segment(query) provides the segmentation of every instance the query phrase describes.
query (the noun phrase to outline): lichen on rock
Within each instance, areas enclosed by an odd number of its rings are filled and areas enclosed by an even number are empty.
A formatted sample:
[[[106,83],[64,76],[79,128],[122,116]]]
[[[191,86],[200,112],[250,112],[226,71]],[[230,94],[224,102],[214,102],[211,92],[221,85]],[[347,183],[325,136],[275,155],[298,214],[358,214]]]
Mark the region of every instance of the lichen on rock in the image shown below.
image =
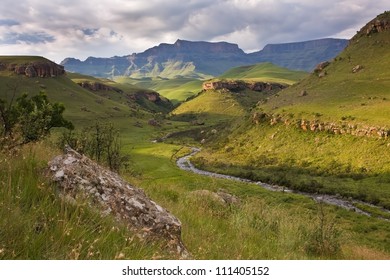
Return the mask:
[[[112,215],[121,222],[125,222],[129,229],[134,232],[143,239],[161,240],[165,241],[166,245],[169,250],[180,258],[188,258],[189,254],[184,245],[181,238],[181,223],[176,217],[147,197],[143,190],[135,187],[126,182],[117,174],[99,165],[95,162],[87,157],[67,147],[64,155],[59,155],[49,162],[49,173],[52,180],[57,183],[58,188],[61,195],[77,201],[77,197],[87,197],[92,204],[102,211],[103,215]]]

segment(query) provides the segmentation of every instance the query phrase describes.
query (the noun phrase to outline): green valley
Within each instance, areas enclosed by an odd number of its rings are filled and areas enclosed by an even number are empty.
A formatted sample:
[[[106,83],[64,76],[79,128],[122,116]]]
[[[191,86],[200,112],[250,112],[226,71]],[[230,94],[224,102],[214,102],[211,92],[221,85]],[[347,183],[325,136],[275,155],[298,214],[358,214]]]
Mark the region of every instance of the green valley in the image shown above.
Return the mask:
[[[31,96],[43,91],[51,102],[61,102],[65,107],[64,116],[76,126],[73,142],[77,144],[88,138],[100,138],[97,130],[90,135],[82,134],[84,128],[109,123],[117,130],[121,140],[116,142],[125,161],[119,174],[132,185],[140,188],[157,204],[180,220],[182,241],[191,259],[338,259],[390,259],[390,149],[388,111],[390,96],[389,11],[369,23],[352,39],[346,49],[328,63],[322,63],[311,73],[290,70],[268,63],[242,65],[215,76],[179,77],[117,75],[112,79],[67,72],[61,67],[42,57],[0,57],[0,105],[2,110],[24,92]],[[48,162],[63,151],[59,143],[66,129],[56,127],[46,139],[10,150],[0,149],[0,259],[177,259],[183,257],[170,251],[163,238],[147,239],[138,232],[129,230],[119,217],[92,205],[102,188],[97,188],[105,178],[94,178],[93,182],[97,187],[96,196],[68,197],[60,194],[57,183],[48,177]],[[244,178],[252,182],[206,176],[178,168],[177,160],[189,154],[194,146],[201,150],[189,159],[199,169]],[[320,197],[327,195],[344,200],[370,215],[325,203]],[[174,46],[159,46],[165,50],[187,46],[187,42],[180,41]],[[281,191],[269,191],[264,184],[278,185]],[[82,186],[84,179],[77,179],[72,189]],[[222,45],[238,54],[237,46]],[[136,203],[142,216],[146,210]],[[72,164],[73,159],[69,157],[66,164]],[[117,203],[126,205],[123,198]],[[145,235],[151,229],[143,228]]]

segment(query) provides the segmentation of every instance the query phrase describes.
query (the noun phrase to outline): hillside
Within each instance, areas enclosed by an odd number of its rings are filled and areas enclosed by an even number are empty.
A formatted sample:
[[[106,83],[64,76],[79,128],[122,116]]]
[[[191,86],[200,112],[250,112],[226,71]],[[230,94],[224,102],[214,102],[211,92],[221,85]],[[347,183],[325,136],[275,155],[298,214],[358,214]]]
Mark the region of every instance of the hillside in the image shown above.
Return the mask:
[[[387,160],[390,156],[389,130],[390,68],[388,61],[390,61],[390,12],[385,12],[365,25],[351,40],[345,50],[330,62],[320,64],[312,74],[256,106],[244,121],[238,121],[225,130],[217,141],[213,141],[206,150],[198,155],[197,163],[206,168],[224,173],[239,175],[252,179],[290,187],[295,190],[354,198],[362,201],[359,205],[364,208],[367,202],[390,209],[390,186],[389,182],[390,166]],[[371,211],[375,212],[380,208],[370,207]]]
[[[99,77],[127,76],[138,79],[146,77],[157,77],[173,79],[179,77],[203,79],[212,76],[217,76],[233,67],[255,64],[261,62],[271,62],[277,65],[297,70],[311,71],[319,62],[335,57],[345,46],[348,41],[340,39],[323,39],[304,42],[268,45],[262,50],[258,52],[247,54],[235,44],[224,42],[213,43],[209,42],[194,42],[183,40],[178,40],[173,44],[162,43],[143,52],[121,57],[101,58],[90,57],[83,61],[72,58],[66,58],[61,63],[67,71],[76,72]]]
[[[270,99],[268,103],[260,107],[270,114],[283,114],[283,112],[294,114],[296,118],[303,118],[314,120],[316,114],[320,120],[337,122],[348,119],[350,123],[357,125],[389,126],[390,109],[390,81],[389,77],[390,69],[390,47],[390,39],[388,23],[389,19],[389,13],[385,13],[363,27],[350,41],[347,48],[328,64],[321,65],[308,77],[297,84],[284,91],[280,95]],[[379,31],[373,31],[373,25]]]
[[[247,80],[258,81],[262,81],[282,83],[288,84],[290,85],[295,83],[305,77],[309,73],[301,71],[293,71],[289,69],[285,68],[279,67],[271,63],[259,63],[259,64],[237,67],[230,69],[222,74],[217,78],[226,79]]]
[[[16,57],[8,56],[0,56],[0,97],[6,97],[11,98],[14,91],[18,94],[25,93],[33,95],[43,91],[47,94],[50,100],[63,103],[66,107],[65,116],[72,120],[83,122],[88,120],[105,119],[116,117],[127,118],[135,114],[137,107],[143,111],[164,112],[171,110],[172,105],[168,100],[159,97],[158,93],[149,90],[116,84],[108,80],[99,80],[92,77],[75,74],[66,74],[62,66],[56,64],[42,57],[30,57],[20,56]]]
[[[192,118],[199,118],[205,121],[210,121],[225,120],[231,118],[244,116],[258,103],[266,103],[269,98],[277,93],[283,88],[298,81],[309,74],[301,71],[295,71],[279,67],[269,63],[262,63],[260,64],[252,65],[233,68],[227,71],[219,77],[209,80],[203,82],[202,91],[196,96],[183,103],[171,113],[177,117],[192,116]]]
[[[203,81],[198,79],[181,77],[172,79],[167,79],[158,77],[154,78],[133,79],[133,78],[123,76],[119,76],[114,79],[117,82],[122,84],[133,85],[137,87],[147,88],[156,91],[164,97],[169,99],[172,103],[176,104],[183,101],[192,96],[197,94],[201,90]]]

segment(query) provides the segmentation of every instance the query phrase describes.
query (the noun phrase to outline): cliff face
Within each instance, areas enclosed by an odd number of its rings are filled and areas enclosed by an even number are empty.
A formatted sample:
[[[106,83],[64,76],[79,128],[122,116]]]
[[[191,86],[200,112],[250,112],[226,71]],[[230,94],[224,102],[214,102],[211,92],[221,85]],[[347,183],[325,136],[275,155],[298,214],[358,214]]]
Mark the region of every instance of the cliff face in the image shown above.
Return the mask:
[[[311,71],[319,62],[329,60],[336,56],[347,44],[348,40],[336,39],[322,39],[305,42],[267,45],[262,51],[247,54],[235,44],[224,42],[213,43],[209,42],[194,42],[182,40],[178,40],[173,44],[164,43],[146,50],[141,53],[136,53],[127,56],[106,58],[97,58],[91,57],[83,61],[67,57],[61,64],[69,71],[102,77],[108,77],[124,75],[136,78],[159,76],[165,78],[173,78],[177,76],[186,77],[196,77],[208,75],[217,76],[231,68],[239,66],[256,64],[262,62],[269,62],[289,69]]]
[[[379,33],[390,32],[390,10],[379,15],[374,19],[369,22],[363,27],[361,29],[351,40],[351,42],[353,42],[359,39],[360,37],[365,36],[370,36],[376,33]]]
[[[55,63],[50,61],[39,61],[20,63],[14,63],[6,61],[2,62],[0,57],[0,71],[8,71],[13,72],[18,75],[24,75],[31,78],[38,77],[44,78],[51,77],[55,77],[60,76],[65,74],[64,66]]]
[[[284,88],[286,88],[286,86],[278,83],[256,82],[233,81],[212,81],[210,82],[206,82],[202,85],[203,90],[215,90],[226,89],[232,91],[238,91],[248,89],[255,91],[261,92],[265,91],[265,92],[273,90],[280,90]]]

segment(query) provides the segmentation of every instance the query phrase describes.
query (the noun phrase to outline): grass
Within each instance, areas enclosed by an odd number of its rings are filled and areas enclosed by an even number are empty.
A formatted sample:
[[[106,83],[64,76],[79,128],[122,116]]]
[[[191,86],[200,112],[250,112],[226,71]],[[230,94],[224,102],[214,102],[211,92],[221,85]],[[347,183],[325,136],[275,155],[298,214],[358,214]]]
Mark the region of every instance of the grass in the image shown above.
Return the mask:
[[[389,227],[389,223],[365,217],[334,207],[324,205],[322,210],[310,199],[295,194],[284,194],[268,192],[254,185],[200,176],[177,169],[171,157],[178,149],[177,145],[157,144],[152,145],[144,144],[129,150],[135,163],[134,172],[137,176],[127,177],[133,183],[144,188],[148,195],[168,209],[183,222],[183,239],[188,248],[196,259],[280,259],[365,258],[361,255],[348,253],[355,247],[373,252],[378,257],[390,258],[386,252],[390,251],[387,231]],[[206,198],[194,196],[193,191],[204,189],[216,191],[220,188],[225,189],[229,192],[241,198],[242,202],[239,206],[227,206]],[[318,231],[321,227],[321,211],[325,211],[327,231],[327,240],[318,240]],[[378,229],[374,232],[368,233],[361,230],[367,227],[374,227]],[[325,243],[332,244],[325,248]],[[378,238],[379,231],[382,237]],[[334,249],[339,246],[339,250]]]
[[[321,114],[321,120],[337,122],[346,116],[351,116],[355,119],[349,122],[364,125],[389,126],[388,120],[390,116],[389,106],[390,98],[389,94],[390,80],[388,75],[390,68],[389,64],[390,54],[387,47],[390,43],[388,32],[373,34],[369,36],[363,35],[353,40],[346,49],[325,68],[327,74],[322,78],[318,78],[318,73],[314,73],[300,82],[281,92],[279,96],[271,97],[268,103],[261,106],[265,111],[274,114],[294,114],[296,118],[305,118],[312,119],[312,112]],[[351,69],[359,64],[363,69],[354,74]],[[300,96],[303,91],[307,92],[307,96]]]
[[[188,98],[197,94],[202,90],[202,86],[203,80],[193,78],[179,77],[170,79],[157,77],[155,78],[133,79],[133,78],[121,76],[122,77],[115,77],[115,81],[122,84],[128,84],[154,90],[158,92],[163,96],[167,98],[175,104],[177,104],[184,101]]]
[[[189,123],[165,119],[160,115],[161,126],[148,125],[151,114],[141,110],[133,110],[116,100],[104,99],[103,104],[95,102],[96,95],[81,89],[64,78],[27,80],[22,78],[20,84],[23,89],[33,92],[45,85],[51,100],[64,102],[69,117],[79,128],[92,123],[98,118],[104,118],[115,123],[122,135],[123,151],[131,156],[130,166],[122,175],[133,185],[143,188],[149,197],[167,209],[181,220],[183,240],[194,259],[390,259],[390,224],[385,221],[364,216],[331,206],[324,205],[320,206],[311,199],[295,194],[269,192],[255,185],[201,176],[177,169],[174,158],[188,151],[178,139],[176,144],[152,143],[151,140],[179,130],[185,131],[195,129]],[[386,173],[387,143],[368,138],[360,147],[361,142],[351,137],[304,133],[283,126],[251,125],[247,114],[255,102],[253,92],[243,92],[238,96],[231,93],[207,92],[190,101],[192,105],[186,109],[182,106],[177,109],[188,115],[192,114],[201,121],[203,117],[206,122],[195,134],[204,130],[204,135],[219,142],[212,142],[200,155],[208,166],[230,171],[234,168],[251,176],[272,176],[279,180],[293,180],[297,177],[309,187],[312,179],[318,180],[327,190],[355,194],[361,193],[378,199],[378,204],[387,203],[388,193]],[[0,222],[0,259],[111,259],[120,258],[137,259],[174,258],[161,249],[158,243],[141,243],[123,226],[108,217],[103,218],[83,200],[74,205],[62,200],[56,195],[55,189],[44,176],[42,172],[48,160],[59,152],[46,143],[27,147],[16,156],[6,155],[0,159],[0,211],[3,218]],[[216,191],[221,188],[240,198],[242,203],[235,206],[222,204],[206,198],[196,196],[194,190]],[[92,113],[79,110],[81,103],[93,107]],[[348,175],[357,173],[363,167],[367,172],[352,179]],[[121,111],[110,112],[111,106],[121,106]],[[2,77],[3,90],[9,81]],[[221,121],[225,121],[226,131],[222,130]],[[239,119],[241,124],[234,124],[233,119]],[[378,169],[366,169],[371,165]],[[70,90],[74,95],[66,95]],[[324,170],[330,173],[325,177]]]
[[[304,191],[319,193],[339,194],[345,197],[351,197],[382,206],[390,209],[390,196],[389,173],[390,167],[387,160],[389,152],[387,140],[337,135],[321,133],[302,132],[293,127],[287,127],[283,125],[270,126],[266,124],[255,126],[248,124],[241,127],[228,137],[225,133],[220,135],[220,144],[211,151],[207,149],[197,156],[197,162],[206,168],[249,178],[255,180],[273,183]]]
[[[0,259],[113,259],[124,258],[141,259],[167,256],[157,244],[146,244],[137,239],[124,225],[120,224],[110,217],[102,217],[98,211],[89,207],[87,201],[79,201],[75,204],[65,201],[58,196],[55,187],[43,176],[47,160],[57,152],[49,149],[44,145],[35,145],[27,147],[17,156],[2,155],[0,162],[0,213],[2,217],[0,224]]]
[[[303,71],[295,71],[277,66],[271,63],[262,63],[258,64],[252,65],[232,68],[221,75],[217,78],[228,79],[236,79],[256,81],[274,82],[279,83],[291,85],[302,79],[308,75],[308,73]]]

